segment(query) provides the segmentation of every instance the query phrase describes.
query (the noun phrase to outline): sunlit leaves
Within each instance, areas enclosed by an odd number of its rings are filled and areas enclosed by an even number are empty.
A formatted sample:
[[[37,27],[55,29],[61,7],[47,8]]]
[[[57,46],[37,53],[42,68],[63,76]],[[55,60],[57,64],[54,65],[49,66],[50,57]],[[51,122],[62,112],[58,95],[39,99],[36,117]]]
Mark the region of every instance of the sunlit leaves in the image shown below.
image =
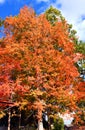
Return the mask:
[[[2,91],[3,89],[3,85],[7,91],[8,92],[2,93],[2,97],[4,94],[14,102],[16,102],[20,108],[21,109],[36,110],[38,113],[38,117],[40,120],[43,111],[47,109],[51,108],[51,110],[55,109],[57,113],[58,112],[61,112],[67,110],[72,111],[76,109],[77,95],[76,97],[75,86],[78,81],[79,74],[74,64],[75,63],[74,56],[75,55],[76,62],[79,58],[81,58],[76,55],[74,51],[75,49],[74,44],[70,38],[69,39],[68,27],[66,21],[57,21],[53,27],[47,20],[45,15],[43,14],[36,16],[33,10],[26,7],[25,7],[20,10],[20,14],[16,17],[10,17],[6,18],[4,24],[6,36],[3,40],[5,46],[0,46],[0,56],[1,54],[0,63],[0,81],[1,79],[0,87]],[[10,97],[10,93],[11,91],[11,95]]]

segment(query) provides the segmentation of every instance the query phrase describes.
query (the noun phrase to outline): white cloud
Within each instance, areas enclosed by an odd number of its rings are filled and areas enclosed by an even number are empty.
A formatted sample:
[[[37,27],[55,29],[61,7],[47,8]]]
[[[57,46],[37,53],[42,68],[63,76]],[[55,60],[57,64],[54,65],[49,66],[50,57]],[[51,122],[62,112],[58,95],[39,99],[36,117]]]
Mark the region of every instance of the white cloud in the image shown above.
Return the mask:
[[[4,0],[0,0],[0,4],[4,3],[6,1]]]
[[[60,9],[67,20],[68,22],[73,24],[73,28],[77,30],[79,37],[81,40],[85,40],[85,20],[81,18],[83,17],[81,16],[85,16],[85,0],[56,0],[56,3],[53,4],[56,6],[59,4],[61,4],[61,8]]]

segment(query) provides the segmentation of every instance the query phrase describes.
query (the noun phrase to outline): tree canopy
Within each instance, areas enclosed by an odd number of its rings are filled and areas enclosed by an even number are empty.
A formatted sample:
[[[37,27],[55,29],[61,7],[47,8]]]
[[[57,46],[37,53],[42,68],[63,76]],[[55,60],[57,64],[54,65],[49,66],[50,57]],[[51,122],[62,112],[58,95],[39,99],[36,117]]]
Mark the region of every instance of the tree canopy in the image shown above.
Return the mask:
[[[6,18],[4,22],[4,31],[6,36],[2,39],[0,39],[0,98],[4,101],[11,101],[18,105],[20,109],[29,110],[36,110],[37,112],[37,118],[41,119],[42,115],[42,111],[49,111],[49,109],[51,113],[59,112],[61,113],[66,111],[69,110],[69,112],[75,112],[78,108],[77,102],[79,98],[79,94],[80,92],[77,93],[79,77],[79,73],[75,65],[76,62],[81,58],[80,54],[76,53],[75,49],[75,45],[74,43],[69,36],[69,32],[68,30],[69,28],[67,22],[64,20],[63,22],[59,20],[59,21],[55,22],[55,26],[51,25],[49,21],[49,20],[46,19],[46,15],[42,14],[37,16],[33,10],[25,6],[25,7],[21,9],[19,14],[18,15],[13,17],[11,16]],[[82,92],[81,95],[82,97]]]

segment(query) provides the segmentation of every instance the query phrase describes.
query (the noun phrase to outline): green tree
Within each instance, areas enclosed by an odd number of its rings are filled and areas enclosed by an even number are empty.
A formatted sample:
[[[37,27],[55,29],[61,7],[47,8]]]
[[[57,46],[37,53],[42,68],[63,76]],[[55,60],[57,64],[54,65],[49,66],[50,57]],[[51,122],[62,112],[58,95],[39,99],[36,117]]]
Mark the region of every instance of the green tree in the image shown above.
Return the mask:
[[[62,118],[58,117],[54,119],[53,128],[53,130],[64,130],[64,122]]]
[[[65,19],[62,15],[60,11],[52,6],[49,7],[51,8],[48,8],[45,12],[46,17],[49,22],[53,25],[55,25],[56,22],[60,21],[64,21]]]
[[[81,41],[79,41],[76,45],[76,52],[81,53],[83,56],[83,58],[77,62],[77,66],[81,76],[85,79],[85,42]]]
[[[85,55],[85,42],[84,42],[80,40],[76,45],[76,52],[83,53],[81,54]]]

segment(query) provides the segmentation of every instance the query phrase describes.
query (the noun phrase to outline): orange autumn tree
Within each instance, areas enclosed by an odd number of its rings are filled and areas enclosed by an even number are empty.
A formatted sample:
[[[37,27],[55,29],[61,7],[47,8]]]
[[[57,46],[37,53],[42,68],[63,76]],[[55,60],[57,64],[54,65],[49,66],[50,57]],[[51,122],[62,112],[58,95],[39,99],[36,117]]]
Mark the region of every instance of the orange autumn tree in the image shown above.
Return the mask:
[[[20,13],[16,16],[12,17],[12,16],[6,18],[5,22],[4,23],[4,31],[6,35],[2,40],[1,38],[0,47],[0,86],[1,90],[6,90],[4,94],[6,94],[4,96],[0,90],[0,99],[1,98],[3,98],[3,100],[9,100],[16,103],[20,106],[20,109],[31,110],[37,110],[37,118],[41,120],[42,114],[42,112],[50,110],[50,113],[54,114],[55,112],[59,112],[61,113],[66,111],[67,110],[71,111],[71,112],[76,110],[77,108],[76,104],[77,100],[76,87],[75,87],[78,81],[79,74],[74,64],[80,57],[80,55],[75,54],[75,49],[74,44],[70,38],[69,37],[68,29],[68,25],[65,20],[63,23],[59,21],[55,23],[55,26],[52,26],[46,19],[45,15],[43,14],[37,16],[33,10],[26,7],[25,7],[20,10]]]

